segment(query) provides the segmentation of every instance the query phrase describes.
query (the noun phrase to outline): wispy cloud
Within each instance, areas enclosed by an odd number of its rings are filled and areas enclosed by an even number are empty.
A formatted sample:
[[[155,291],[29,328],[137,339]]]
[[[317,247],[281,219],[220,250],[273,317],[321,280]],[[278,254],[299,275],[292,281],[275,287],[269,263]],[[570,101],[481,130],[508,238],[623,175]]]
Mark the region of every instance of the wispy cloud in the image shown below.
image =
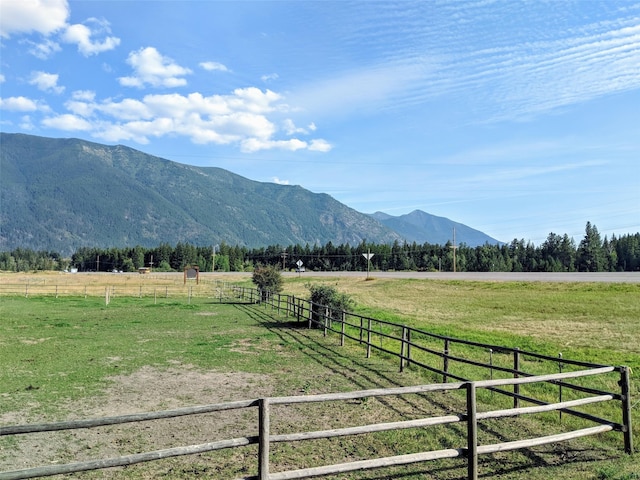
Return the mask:
[[[218,62],[210,61],[200,62],[199,66],[205,70],[210,71],[216,71],[227,72],[230,70],[223,64]]]
[[[445,3],[437,8],[430,2],[407,2],[384,4],[375,9],[356,4],[349,7],[358,10],[347,16],[355,23],[339,41],[345,46],[366,44],[375,57],[361,57],[358,69],[341,70],[302,87],[294,93],[312,108],[350,110],[354,112],[422,105],[443,99],[462,102],[472,107],[477,116],[468,121],[499,121],[525,118],[611,94],[640,88],[640,12],[621,13],[617,19],[587,23],[578,29],[569,27],[548,28],[548,22],[563,23],[563,16],[573,16],[572,5],[563,3],[550,10],[547,6],[523,2],[498,2],[487,8],[486,2]],[[540,31],[545,31],[545,38],[540,38]]]

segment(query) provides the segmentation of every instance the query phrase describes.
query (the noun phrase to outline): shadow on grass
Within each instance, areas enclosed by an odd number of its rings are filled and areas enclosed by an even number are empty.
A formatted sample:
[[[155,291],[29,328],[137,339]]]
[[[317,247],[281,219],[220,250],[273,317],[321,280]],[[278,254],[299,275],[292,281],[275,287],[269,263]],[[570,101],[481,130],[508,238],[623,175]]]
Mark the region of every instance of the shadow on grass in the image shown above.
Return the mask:
[[[384,388],[408,386],[402,383],[402,373],[393,370],[394,364],[388,359],[382,357],[359,360],[353,356],[353,348],[347,349],[332,341],[330,332],[327,337],[322,336],[321,329],[309,329],[307,321],[284,319],[276,312],[262,306],[238,302],[235,306],[245,314],[287,343],[298,343],[301,347],[300,352],[324,368],[347,378],[358,389]],[[551,446],[520,449],[507,456],[500,454],[487,455],[479,458],[479,478],[492,478],[499,476],[518,478],[534,468],[567,466],[573,464],[587,464],[619,458],[616,452],[591,448],[578,448],[574,442],[565,442]],[[464,401],[456,400],[446,393],[416,395],[411,398],[396,396],[402,404],[392,402],[383,397],[377,398],[383,405],[401,416],[406,416],[409,410],[412,418],[434,416],[434,412],[464,413]],[[411,472],[378,475],[374,472],[366,479],[375,480],[423,477],[427,475],[437,478],[467,478],[465,459],[455,459],[456,465],[447,465],[429,463],[423,467],[414,467]],[[478,427],[482,434],[492,438],[496,444],[513,440],[508,434],[482,422]],[[461,441],[461,446],[466,445],[466,423],[447,425]]]

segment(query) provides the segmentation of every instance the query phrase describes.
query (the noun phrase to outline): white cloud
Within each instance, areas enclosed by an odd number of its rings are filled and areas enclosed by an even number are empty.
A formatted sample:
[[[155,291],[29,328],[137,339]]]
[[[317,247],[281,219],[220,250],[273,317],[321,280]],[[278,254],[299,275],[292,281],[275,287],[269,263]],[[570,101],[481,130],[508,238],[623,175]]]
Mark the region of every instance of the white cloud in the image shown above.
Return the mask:
[[[277,177],[273,177],[272,182],[281,185],[290,185],[290,181],[288,180],[282,180]]]
[[[5,76],[2,74],[0,74],[0,83],[4,83],[5,81]]]
[[[261,80],[264,82],[268,82],[273,80],[277,80],[279,77],[280,76],[276,73],[270,73],[272,74],[268,74],[261,76]]]
[[[80,130],[89,132],[92,136],[111,142],[131,140],[142,144],[148,144],[150,139],[168,136],[186,137],[197,144],[237,145],[242,151],[251,152],[276,149],[294,151],[303,149],[326,152],[332,148],[325,140],[304,141],[296,138],[282,139],[276,138],[279,131],[269,114],[280,115],[282,97],[274,92],[251,87],[234,90],[231,94],[205,96],[198,92],[183,95],[176,93],[146,95],[139,99],[133,98],[97,100],[93,90],[75,90],[65,104],[66,114],[50,115],[42,122],[43,126],[65,130]],[[3,105],[22,111],[42,110],[36,103],[25,98],[13,98],[3,100]],[[55,88],[57,80],[56,76],[39,72],[38,78],[43,88]]]
[[[46,118],[42,122],[43,125],[50,128],[54,128],[66,131],[88,131],[92,130],[92,126],[90,122],[76,115],[68,114],[64,114]]]
[[[333,147],[331,144],[326,141],[322,139],[315,139],[310,142],[309,149],[311,151],[323,152],[327,152],[331,150]]]
[[[241,150],[247,153],[251,153],[263,150],[280,149],[280,150],[295,151],[307,148],[308,144],[300,139],[281,140],[277,140],[253,138],[249,138],[241,142]]]
[[[129,77],[119,77],[120,85],[141,88],[148,84],[155,87],[177,87],[186,85],[186,79],[180,78],[193,72],[189,69],[178,65],[170,58],[162,56],[154,47],[147,47],[130,53],[127,62],[134,69],[134,75]]]
[[[40,90],[47,92],[50,92],[60,94],[64,91],[65,87],[57,85],[59,74],[53,74],[40,71],[36,71],[38,72],[33,72],[29,81],[29,84],[34,85]]]
[[[19,97],[0,98],[0,108],[4,110],[11,111],[19,111],[24,112],[35,111],[39,110],[38,104],[34,101],[23,96],[17,96]]]
[[[293,135],[298,133],[303,134],[307,134],[308,132],[306,129],[298,127],[295,126],[294,122],[290,119],[286,119],[283,123],[283,127],[287,135]]]
[[[66,42],[78,45],[78,51],[86,57],[116,48],[120,43],[120,39],[113,36],[108,36],[111,32],[108,21],[91,18],[86,21],[94,28],[92,29],[83,24],[75,24],[67,27],[61,38]],[[103,36],[102,40],[95,39],[96,36]]]
[[[202,62],[198,65],[205,70],[210,71],[218,71],[227,72],[229,71],[227,67],[223,64],[217,62],[209,61],[205,61],[207,62]]]
[[[61,50],[60,45],[56,42],[50,39],[45,39],[42,43],[37,43],[27,40],[23,42],[31,46],[28,50],[29,53],[38,58],[43,60],[49,58],[52,54]]]
[[[35,127],[32,122],[31,117],[28,115],[24,115],[23,117],[22,115],[19,125],[19,127],[24,130],[30,131],[35,129]]]
[[[74,100],[83,101],[94,101],[95,97],[95,92],[90,90],[77,90],[72,93],[72,97]]]
[[[69,15],[69,8],[67,0],[2,0],[1,4],[2,12],[0,16],[0,37],[7,38],[14,34],[27,33],[35,32],[46,36],[64,28],[67,19]]]

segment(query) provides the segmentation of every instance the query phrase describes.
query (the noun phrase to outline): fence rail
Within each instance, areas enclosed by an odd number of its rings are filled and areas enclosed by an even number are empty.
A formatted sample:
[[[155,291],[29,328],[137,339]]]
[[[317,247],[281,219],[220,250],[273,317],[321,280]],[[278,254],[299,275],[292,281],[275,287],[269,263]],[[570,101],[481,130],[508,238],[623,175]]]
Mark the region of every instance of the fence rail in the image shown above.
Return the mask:
[[[298,297],[227,284],[225,288],[233,290],[235,296],[253,302],[259,299],[264,306],[277,310],[280,315],[290,316],[301,322],[306,322],[309,328],[315,327],[323,330],[324,337],[330,332],[340,335],[340,345],[344,345],[346,338],[365,345],[367,358],[376,350],[397,359],[400,371],[411,364],[441,376],[443,384],[452,379],[463,383],[482,378],[482,372],[488,373],[490,383],[485,386],[490,391],[513,399],[513,409],[518,409],[522,401],[544,406],[553,403],[522,394],[520,386],[529,382],[521,378],[547,378],[549,366],[561,372],[568,368],[604,369],[611,368],[605,365],[563,358],[562,354],[556,357],[523,350],[517,347],[488,344],[440,335],[408,326],[343,311],[333,311],[328,307]],[[569,392],[582,393],[598,396],[612,395],[614,400],[621,402],[625,453],[633,453],[633,434],[631,426],[631,407],[629,370],[624,367],[616,367],[621,376],[619,383],[621,387],[620,393],[604,391],[596,388],[567,382],[559,377],[544,381],[557,388],[558,402],[562,403],[563,399]],[[601,422],[599,417],[564,406],[558,409],[560,418],[565,413],[590,421]],[[479,373],[473,378],[452,371],[455,364],[477,367]],[[498,354],[505,358],[506,365],[498,365],[493,361]],[[476,359],[482,352],[489,354],[489,363]],[[475,359],[470,355],[464,356],[464,348],[474,350]],[[494,379],[495,374],[503,374],[505,379]],[[454,347],[461,350],[459,354],[453,355]],[[499,387],[512,386],[511,391]],[[544,365],[543,372],[537,364]]]
[[[464,458],[467,463],[467,479],[478,479],[478,456],[497,452],[526,448],[614,431],[623,433],[625,453],[633,454],[633,440],[631,420],[630,374],[629,367],[600,365],[543,355],[502,346],[489,345],[436,335],[406,326],[344,312],[332,312],[329,308],[303,299],[219,283],[216,288],[220,296],[263,305],[306,324],[323,330],[324,335],[333,332],[339,335],[342,346],[347,338],[365,346],[368,358],[374,349],[396,357],[401,370],[410,364],[425,368],[442,377],[442,382],[416,386],[313,395],[261,398],[163,411],[102,418],[42,424],[6,426],[0,427],[0,436],[96,427],[229,410],[258,409],[258,435],[218,440],[213,442],[141,453],[112,458],[59,465],[52,465],[0,473],[0,480],[18,480],[128,465],[179,456],[258,444],[258,475],[246,477],[242,480],[280,480],[309,478],[352,471],[410,464],[446,458]],[[465,406],[460,411],[443,416],[326,430],[272,434],[272,408],[284,405],[318,402],[336,402],[373,397],[424,394],[446,391],[465,391]],[[271,472],[271,444],[357,435],[375,432],[420,428],[454,423],[466,423],[466,434],[458,447],[285,471]],[[591,422],[596,425],[535,438],[484,445],[478,443],[478,425],[483,421],[553,411],[564,413]],[[479,389],[514,399],[509,407],[479,412],[477,408]],[[610,392],[577,383],[580,379],[609,375],[618,374],[620,391]],[[618,402],[619,420],[599,417],[576,408],[604,403]],[[559,390],[558,401],[550,401],[521,393],[520,387],[526,385],[545,385]],[[469,380],[453,370],[453,364],[462,364],[488,371],[490,379]],[[560,372],[543,374],[523,370],[527,358],[559,367]],[[464,357],[463,352],[452,355],[453,346],[478,349],[489,353],[489,363]],[[509,366],[495,364],[493,358],[500,354]],[[562,399],[568,391],[576,393],[580,398]],[[565,367],[581,368],[573,371],[561,371]],[[504,374],[506,378],[493,378],[494,374]],[[520,401],[534,404],[520,407]],[[438,342],[442,342],[442,350],[435,347]]]
[[[593,369],[533,377],[437,384],[314,395],[261,398],[156,412],[64,422],[0,427],[0,436],[87,428],[222,411],[258,408],[258,435],[220,440],[197,445],[192,445],[111,458],[58,465],[52,465],[0,473],[0,480],[19,480],[122,466],[174,457],[258,444],[258,475],[243,478],[246,480],[273,480],[302,479],[351,471],[403,465],[440,459],[462,457],[467,461],[468,480],[478,480],[478,456],[486,454],[559,442],[610,431],[624,431],[629,426],[604,419],[598,419],[598,425],[541,437],[479,446],[477,433],[481,420],[531,414],[614,400],[614,395],[604,395],[540,406],[477,412],[477,390],[503,385],[516,385],[573,379],[619,371],[623,379],[629,375],[627,367],[603,367]],[[466,390],[466,408],[460,412],[438,417],[428,417],[398,422],[382,423],[335,429],[271,435],[272,408],[276,406],[315,402],[333,402],[384,396],[433,393],[452,390]],[[271,473],[270,448],[272,443],[291,442],[356,435],[384,431],[427,427],[466,421],[467,427],[466,441],[459,447],[299,469]]]

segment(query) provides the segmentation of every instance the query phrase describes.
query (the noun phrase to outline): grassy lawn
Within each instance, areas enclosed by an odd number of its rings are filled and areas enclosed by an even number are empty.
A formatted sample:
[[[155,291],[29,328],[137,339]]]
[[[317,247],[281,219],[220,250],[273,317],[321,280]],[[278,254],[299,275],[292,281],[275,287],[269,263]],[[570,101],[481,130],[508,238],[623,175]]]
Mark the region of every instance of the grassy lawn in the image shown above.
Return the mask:
[[[337,335],[322,336],[322,331],[308,330],[264,307],[219,303],[215,297],[202,294],[187,302],[186,298],[114,297],[108,306],[101,297],[0,296],[0,425],[121,414],[267,396],[309,394],[427,383],[433,380],[413,367],[399,374],[396,362],[377,354],[366,360],[362,347],[352,343],[340,348]],[[358,312],[448,335],[501,344],[608,364],[626,364],[640,372],[640,285],[508,284],[395,280],[322,279],[356,299]],[[104,429],[89,435],[66,433],[42,434],[35,443],[16,436],[0,439],[0,471],[60,461],[94,458],[254,434],[255,416],[247,411],[226,421],[217,414],[199,420]],[[514,479],[638,479],[639,460],[623,454],[621,434],[610,433],[597,438],[480,457],[481,478]],[[460,445],[463,424],[453,426],[366,435],[335,440],[273,445],[274,471]],[[271,425],[275,433],[331,428],[442,414],[462,408],[463,399],[455,393],[279,408]],[[78,475],[82,478],[193,478],[204,475],[228,479],[255,473],[256,448],[243,448]],[[465,479],[466,463],[459,459],[331,477],[345,479],[424,478]],[[486,422],[480,436],[482,444],[544,434],[553,422],[526,418]],[[308,280],[295,278],[284,283],[286,292],[306,297]],[[634,399],[640,398],[637,381],[633,380]],[[634,418],[637,430],[639,406],[635,399]]]

